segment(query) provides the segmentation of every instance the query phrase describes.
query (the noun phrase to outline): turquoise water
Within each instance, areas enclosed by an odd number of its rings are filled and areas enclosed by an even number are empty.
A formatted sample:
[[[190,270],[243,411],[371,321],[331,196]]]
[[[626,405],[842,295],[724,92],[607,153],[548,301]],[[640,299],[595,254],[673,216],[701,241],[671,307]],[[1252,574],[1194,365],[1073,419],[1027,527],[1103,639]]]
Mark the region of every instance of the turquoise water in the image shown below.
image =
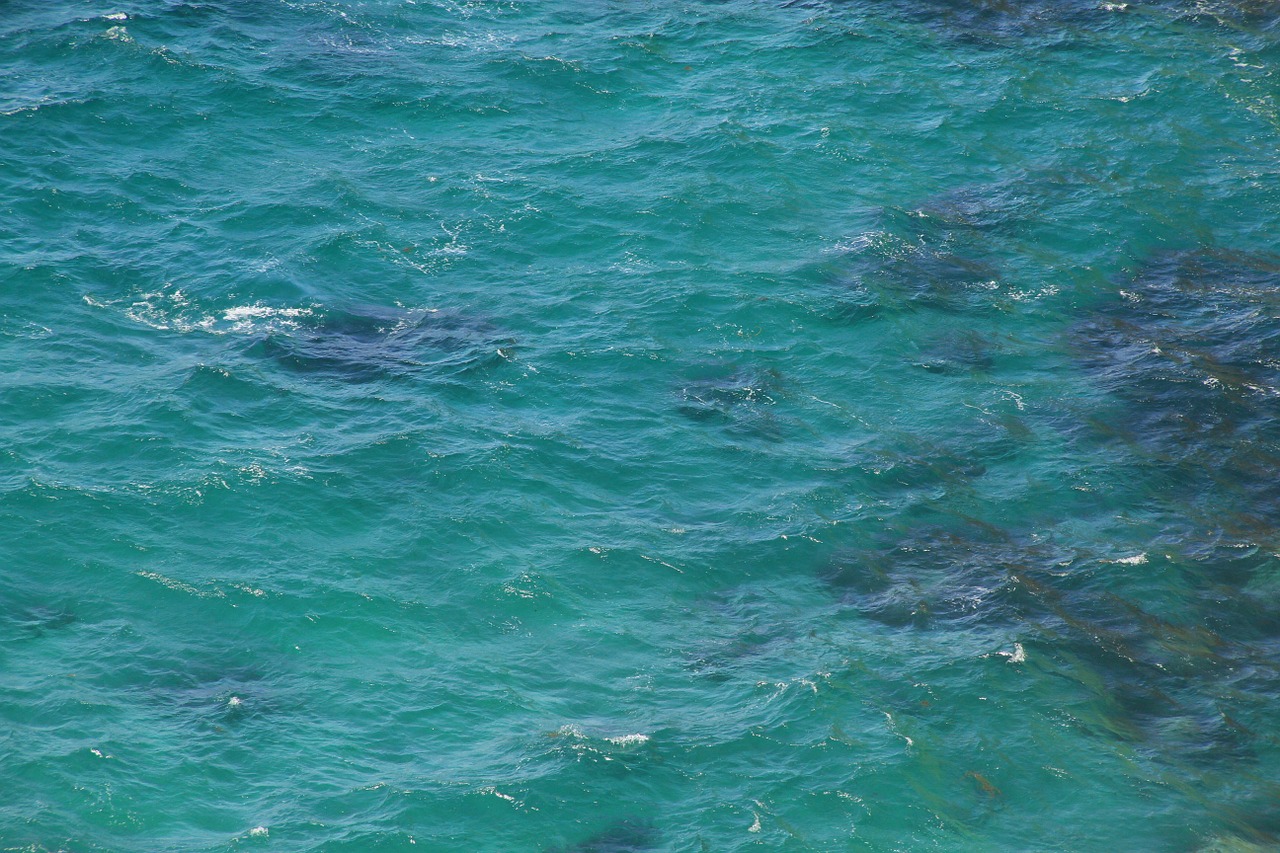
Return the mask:
[[[1280,369],[1280,11],[1269,1],[911,0],[752,2],[440,0],[17,3],[0,20],[0,848],[29,851],[737,851],[1260,851],[1280,848]]]

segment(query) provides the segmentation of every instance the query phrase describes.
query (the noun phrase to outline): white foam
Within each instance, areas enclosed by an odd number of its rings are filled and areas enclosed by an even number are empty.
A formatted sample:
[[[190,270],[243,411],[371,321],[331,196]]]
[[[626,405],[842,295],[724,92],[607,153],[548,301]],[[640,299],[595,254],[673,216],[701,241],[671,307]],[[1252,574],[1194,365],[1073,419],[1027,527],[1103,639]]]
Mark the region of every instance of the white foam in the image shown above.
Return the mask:
[[[1009,297],[1015,301],[1020,302],[1024,302],[1051,297],[1058,294],[1060,289],[1055,285],[1049,285],[1040,288],[1010,292]],[[998,283],[994,281],[990,283],[992,289],[998,288]]]
[[[237,306],[223,310],[221,320],[232,325],[227,329],[207,329],[216,333],[227,331],[238,333],[253,332],[274,329],[293,329],[298,327],[300,318],[312,316],[314,312],[311,308],[289,307],[274,307],[256,303],[251,305]]]
[[[209,592],[204,591],[188,583],[164,576],[158,573],[144,570],[138,570],[136,575],[158,583],[170,589],[203,598],[208,597],[225,597],[224,593],[220,590]]]
[[[229,322],[238,322],[251,319],[282,318],[294,318],[312,315],[311,309],[305,308],[275,308],[258,304],[238,306],[223,311],[223,319]]]
[[[248,835],[251,837],[266,837],[270,834],[268,828],[264,826],[258,826],[248,831]]]
[[[17,338],[38,339],[47,337],[53,334],[53,330],[47,327],[28,321],[21,323],[21,328],[15,329],[8,327],[7,323],[0,330],[0,335]]]
[[[1026,407],[1025,402],[1021,396],[1015,392],[1007,389],[1001,389],[1001,393],[1008,399],[1012,399],[1016,407],[1019,411],[1023,411]]]
[[[859,253],[870,247],[888,242],[888,234],[882,231],[868,231],[837,243],[829,250],[838,253]]]
[[[158,330],[169,330],[188,331],[201,325],[198,321],[189,320],[185,309],[189,307],[189,301],[181,288],[169,289],[170,285],[166,285],[162,290],[140,294],[125,311],[125,315],[132,320]]]
[[[650,736],[640,733],[635,733],[614,737],[605,738],[609,742],[623,747],[639,745],[646,743],[650,740]]]
[[[300,320],[315,314],[311,307],[275,307],[258,303],[230,307],[221,310],[205,308],[193,303],[190,297],[180,288],[167,283],[160,290],[138,294],[126,302],[96,300],[87,294],[81,298],[92,307],[109,308],[124,304],[124,315],[131,320],[158,330],[176,331],[181,333],[204,332],[212,334],[253,333],[278,329],[294,329],[300,325]]]
[[[684,570],[661,559],[642,554],[641,553],[641,558],[645,560],[665,567],[673,570],[680,574],[685,574]]]
[[[1024,663],[1027,659],[1024,647],[1021,643],[1014,643],[1014,652],[998,652],[999,655],[1006,658],[1008,663]]]
[[[1116,559],[1108,562],[1119,565],[1140,565],[1148,563],[1148,555],[1144,552],[1133,556]]]

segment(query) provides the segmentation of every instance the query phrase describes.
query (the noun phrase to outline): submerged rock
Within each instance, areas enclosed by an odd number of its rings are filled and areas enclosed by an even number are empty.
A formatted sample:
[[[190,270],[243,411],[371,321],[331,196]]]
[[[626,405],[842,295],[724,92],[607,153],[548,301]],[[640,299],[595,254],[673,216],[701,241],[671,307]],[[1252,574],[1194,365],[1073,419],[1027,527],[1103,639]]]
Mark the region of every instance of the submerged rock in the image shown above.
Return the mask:
[[[1280,357],[1280,257],[1209,249],[1162,253],[1151,258],[1086,320],[1072,331],[1072,347],[1078,362],[1119,404],[1097,414],[1096,439],[1122,441],[1146,468],[1173,486],[1195,513],[1220,530],[1231,524],[1278,542],[1269,522],[1280,514],[1280,479],[1274,475],[1280,462]]]
[[[1001,346],[990,338],[970,330],[944,334],[925,345],[915,365],[929,372],[943,375],[990,372],[996,364],[996,357],[1001,351]]]
[[[716,363],[694,370],[678,391],[679,401],[677,411],[690,420],[723,427],[732,434],[767,440],[780,440],[782,432],[781,426],[771,410],[781,397],[781,378],[777,372],[769,369],[756,369]]]
[[[660,834],[652,823],[636,819],[625,819],[616,822],[584,840],[567,848],[551,848],[547,853],[642,853],[657,849],[661,839]]]
[[[356,382],[375,380],[397,375],[428,373],[437,376],[451,376],[489,366],[509,358],[513,341],[488,322],[454,312],[367,307],[345,311],[330,310],[316,313],[312,323],[285,331],[272,332],[254,346],[264,356],[293,371]]]
[[[48,631],[54,631],[75,624],[78,618],[74,612],[65,608],[42,606],[36,606],[7,614],[14,624],[22,629],[31,637],[41,637]]]
[[[937,35],[960,44],[1001,47],[1031,42],[1052,46],[1066,45],[1075,40],[1095,37],[1098,32],[1123,23],[1126,16],[1141,11],[1149,17],[1154,13],[1165,21],[1179,20],[1212,26],[1224,26],[1247,32],[1270,32],[1280,25],[1280,8],[1271,0],[881,0],[871,5],[908,22],[921,24]],[[843,0],[793,0],[787,5],[808,8],[828,8],[845,4]]]
[[[1073,683],[1079,698],[1063,713],[1098,736],[1125,741],[1172,767],[1232,769],[1255,765],[1280,735],[1264,698],[1280,692],[1280,674],[1271,653],[1280,643],[1280,610],[1274,594],[1280,590],[1280,558],[1265,550],[1218,547],[1177,551],[1167,543],[1168,554],[1114,557],[1078,544],[1057,544],[1051,531],[1030,534],[969,519],[939,517],[930,522],[924,517],[842,548],[816,574],[841,603],[890,631],[954,633],[971,631],[1019,637],[1017,652],[1001,655],[1012,665],[1037,667]]]
[[[1034,38],[1058,40],[1085,28],[1095,30],[1107,24],[1105,14],[1116,10],[1101,3],[1088,0],[938,0],[882,0],[876,7],[886,9],[904,19],[926,25],[934,32],[957,41],[981,44],[997,44],[1007,40]],[[840,0],[794,0],[789,4],[808,8],[839,5]]]
[[[1023,249],[1019,241],[1046,222],[1055,207],[1068,202],[1083,177],[1054,170],[1027,171],[992,182],[960,185],[921,200],[912,205],[889,206],[880,211],[873,228],[842,246],[847,262],[835,281],[841,310],[851,318],[861,319],[889,309],[924,308],[956,312],[987,309],[1005,288],[1006,260]]]
[[[957,311],[972,307],[999,286],[1000,272],[996,265],[982,258],[976,247],[966,247],[946,233],[909,234],[880,231],[859,241],[858,246],[850,255],[848,268],[840,273],[837,288],[838,313],[849,319],[870,318],[888,309],[927,308]]]
[[[963,523],[950,529],[934,524],[917,526],[905,531],[888,531],[857,549],[846,549],[835,555],[819,573],[819,577],[840,600],[875,621],[897,628],[956,628],[968,623],[1007,622],[1011,614],[1008,599],[1010,567],[1021,555],[1018,545],[1007,532],[983,525]]]

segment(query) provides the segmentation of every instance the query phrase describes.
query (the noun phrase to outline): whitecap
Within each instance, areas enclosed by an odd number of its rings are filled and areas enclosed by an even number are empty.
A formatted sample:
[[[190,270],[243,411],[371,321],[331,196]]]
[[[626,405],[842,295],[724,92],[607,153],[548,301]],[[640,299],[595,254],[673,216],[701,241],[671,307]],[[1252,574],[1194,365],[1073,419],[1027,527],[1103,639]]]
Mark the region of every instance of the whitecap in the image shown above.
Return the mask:
[[[219,590],[207,592],[185,582],[164,576],[158,573],[144,570],[140,570],[134,573],[140,577],[156,582],[170,589],[203,598],[210,597],[225,597],[224,593]]]
[[[1025,649],[1021,643],[1014,643],[1014,652],[1008,652],[1002,651],[996,653],[1000,656],[1006,658],[1008,663],[1023,663],[1027,660]],[[987,657],[985,654],[983,657]]]
[[[252,305],[236,306],[223,311],[223,319],[229,322],[238,323],[249,320],[282,318],[287,319],[310,316],[314,313],[310,308],[276,308],[257,303]]]

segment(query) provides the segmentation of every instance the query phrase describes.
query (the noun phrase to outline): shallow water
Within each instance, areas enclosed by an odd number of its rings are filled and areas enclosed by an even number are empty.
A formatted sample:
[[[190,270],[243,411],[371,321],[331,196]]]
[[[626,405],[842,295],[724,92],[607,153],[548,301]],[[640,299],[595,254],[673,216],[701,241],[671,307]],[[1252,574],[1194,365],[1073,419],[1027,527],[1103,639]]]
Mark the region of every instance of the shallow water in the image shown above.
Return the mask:
[[[16,4],[0,23],[0,274],[0,524],[0,841],[14,850],[876,850],[1254,851],[1280,846],[1279,293],[1279,15],[1265,2],[1006,3],[989,0],[642,2],[255,2]]]

